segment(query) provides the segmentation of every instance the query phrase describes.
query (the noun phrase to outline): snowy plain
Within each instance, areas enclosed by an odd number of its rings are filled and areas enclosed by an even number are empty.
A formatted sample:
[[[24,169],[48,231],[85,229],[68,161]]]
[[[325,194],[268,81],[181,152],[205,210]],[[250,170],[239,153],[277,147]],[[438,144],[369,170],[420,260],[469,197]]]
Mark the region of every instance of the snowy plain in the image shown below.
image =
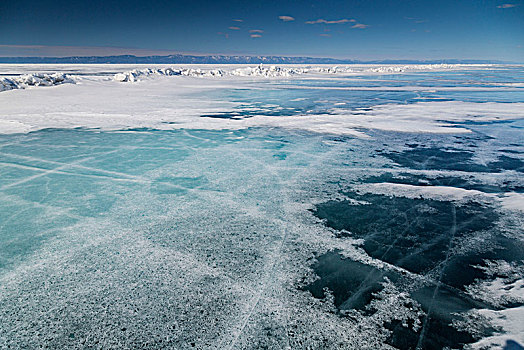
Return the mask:
[[[502,348],[510,340],[524,345],[524,300],[522,272],[524,264],[524,67],[503,65],[319,66],[242,66],[0,65],[0,86],[10,86],[0,93],[0,243],[6,248],[0,254],[0,320],[0,347],[133,348],[222,349],[281,348]]]
[[[310,79],[324,79],[332,76],[371,75],[403,72],[407,71],[460,70],[468,68],[460,65],[387,66],[315,67],[280,67],[270,66],[249,67],[227,66],[219,68],[190,66],[178,68],[165,67],[129,69],[127,65],[77,65],[36,66],[0,65],[0,75],[19,74],[20,88],[29,88],[30,91],[4,92],[0,97],[5,115],[0,120],[2,124],[1,133],[25,132],[48,128],[67,128],[76,127],[113,129],[146,127],[165,130],[180,128],[207,129],[236,129],[263,126],[276,126],[339,134],[358,135],[361,128],[418,132],[468,132],[466,128],[459,129],[446,123],[464,121],[474,118],[482,121],[520,118],[524,116],[524,104],[470,103],[461,101],[425,102],[409,105],[396,103],[364,110],[357,108],[352,110],[342,109],[336,104],[324,114],[306,115],[298,114],[289,119],[263,113],[272,112],[271,107],[259,111],[256,116],[235,121],[202,119],[200,115],[228,111],[238,106],[237,102],[214,98],[203,100],[199,98],[208,91],[235,89],[266,89],[272,78],[306,77]],[[408,92],[461,90],[522,92],[522,88],[500,82],[497,86],[463,87],[406,85],[402,86],[365,86],[341,87],[355,91],[404,91]],[[44,85],[54,77],[59,77],[54,90],[34,90],[34,82],[38,77],[27,72],[43,69]],[[284,88],[340,90],[337,86],[315,86],[304,86],[297,85]],[[30,104],[26,103],[28,96],[35,101]],[[60,74],[50,73],[55,70],[60,70]],[[264,78],[266,84],[258,84]]]

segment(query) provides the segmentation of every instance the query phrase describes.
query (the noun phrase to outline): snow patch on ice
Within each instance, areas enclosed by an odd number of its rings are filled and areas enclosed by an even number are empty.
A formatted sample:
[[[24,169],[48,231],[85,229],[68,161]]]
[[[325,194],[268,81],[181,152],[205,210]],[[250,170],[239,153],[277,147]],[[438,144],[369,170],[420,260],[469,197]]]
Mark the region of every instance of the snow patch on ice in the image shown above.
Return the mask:
[[[520,193],[512,192],[508,193],[507,193],[501,198],[502,206],[507,209],[514,210],[518,210],[524,212],[524,194]]]
[[[478,314],[485,317],[490,320],[491,324],[502,331],[497,332],[492,336],[484,338],[477,342],[468,346],[467,348],[474,349],[481,349],[504,348],[508,340],[516,341],[521,344],[524,344],[524,306],[523,306],[499,310],[492,310],[484,309],[478,310]]]
[[[508,120],[520,119],[524,119],[524,103],[505,103],[489,102],[477,103],[457,101],[450,101],[442,102],[426,102],[400,105],[398,104],[389,104],[376,106],[369,110],[361,110],[362,115],[372,117],[374,122],[383,120],[412,124],[429,122],[443,127],[456,127],[455,125],[451,125],[450,122],[458,123],[471,121],[478,122],[484,122]]]
[[[419,198],[443,201],[454,201],[458,203],[464,203],[472,201],[482,203],[488,203],[498,202],[500,206],[504,209],[524,211],[524,194],[512,192],[506,193],[501,196],[491,193],[486,193],[481,191],[464,189],[456,187],[444,186],[420,186],[407,184],[391,183],[386,182],[382,183],[360,184],[353,187],[358,191],[364,193],[370,193],[394,196],[415,199]]]
[[[483,271],[491,280],[479,280],[472,285],[467,287],[467,291],[472,297],[489,303],[500,308],[506,304],[517,303],[519,304],[524,303],[524,295],[522,292],[524,289],[524,279],[521,278],[524,274],[524,266],[513,262],[508,262],[500,259],[496,261],[486,261],[486,266],[476,266],[476,268]]]
[[[487,200],[492,196],[476,190],[468,190],[460,188],[445,186],[418,186],[405,184],[389,183],[374,183],[372,184],[365,184],[355,185],[354,187],[357,191],[365,193],[370,193],[402,197],[414,199],[418,198],[429,199],[444,201],[455,201],[460,203],[472,201],[483,202]]]
[[[30,132],[32,130],[32,126],[18,121],[4,120],[0,119],[0,135],[1,133],[5,134],[24,133]]]
[[[498,277],[491,281],[483,281],[468,288],[471,295],[484,300],[488,300],[492,305],[501,306],[506,303],[524,303],[524,295],[522,295],[522,291],[524,288],[524,280],[508,281],[508,279]]]

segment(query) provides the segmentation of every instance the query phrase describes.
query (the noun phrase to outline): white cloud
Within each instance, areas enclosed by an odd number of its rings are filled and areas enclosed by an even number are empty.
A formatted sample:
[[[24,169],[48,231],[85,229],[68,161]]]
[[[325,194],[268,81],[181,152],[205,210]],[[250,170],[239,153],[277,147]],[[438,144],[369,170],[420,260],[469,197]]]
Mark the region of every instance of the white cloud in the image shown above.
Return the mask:
[[[235,26],[232,26],[228,28],[231,30],[240,30],[240,28]]]
[[[514,4],[504,4],[497,6],[497,8],[501,8],[503,9],[516,7],[518,5]]]
[[[421,19],[412,17],[404,17],[404,19],[412,21],[412,22],[417,24],[429,22],[425,19]]]
[[[364,29],[369,27],[370,26],[365,24],[359,23],[356,24],[351,27],[352,28]]]
[[[233,19],[233,21],[239,22],[243,22],[243,19]]]
[[[352,22],[356,22],[356,20],[352,19],[346,19],[334,20],[316,19],[318,20],[308,21],[304,22],[307,24],[339,24]]]
[[[290,16],[284,15],[280,16],[278,18],[283,21],[286,22],[290,21],[294,21],[295,19],[295,18]]]
[[[320,36],[325,37],[331,37],[331,34],[327,34],[323,33],[324,34],[319,34]]]
[[[253,29],[248,31],[250,32],[248,33],[262,33],[265,31],[258,29]]]
[[[260,38],[263,36],[259,34],[251,34],[250,37],[253,38]]]

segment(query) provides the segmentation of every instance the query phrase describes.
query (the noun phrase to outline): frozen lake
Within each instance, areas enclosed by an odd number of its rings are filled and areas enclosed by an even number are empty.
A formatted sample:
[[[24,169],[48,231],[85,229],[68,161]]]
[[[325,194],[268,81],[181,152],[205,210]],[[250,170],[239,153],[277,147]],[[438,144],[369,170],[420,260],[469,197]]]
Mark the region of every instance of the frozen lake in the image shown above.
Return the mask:
[[[0,65],[0,76],[7,91],[0,92],[0,348],[282,349],[408,349],[485,348],[524,345],[524,67],[503,65],[463,66],[388,66],[308,67],[182,66],[170,71],[163,67],[104,65]],[[66,74],[64,80],[49,80],[54,73]],[[53,82],[40,87],[37,78]],[[127,71],[125,81],[114,76]]]

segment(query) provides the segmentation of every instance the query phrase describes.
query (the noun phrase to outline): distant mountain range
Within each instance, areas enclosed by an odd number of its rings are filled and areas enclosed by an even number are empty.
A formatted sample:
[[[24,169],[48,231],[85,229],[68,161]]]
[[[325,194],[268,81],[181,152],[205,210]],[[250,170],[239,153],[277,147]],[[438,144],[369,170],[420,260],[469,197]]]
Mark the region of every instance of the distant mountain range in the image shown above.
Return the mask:
[[[449,64],[479,64],[508,63],[508,62],[488,60],[465,60],[453,59],[431,60],[377,60],[365,61],[346,59],[302,57],[268,56],[243,56],[211,55],[203,56],[174,54],[176,55],[158,56],[138,56],[130,55],[108,56],[83,56],[61,57],[0,57],[0,63],[25,63],[29,64],[44,63],[59,63],[94,64],[257,64],[261,63],[268,64],[438,64],[442,63]]]

